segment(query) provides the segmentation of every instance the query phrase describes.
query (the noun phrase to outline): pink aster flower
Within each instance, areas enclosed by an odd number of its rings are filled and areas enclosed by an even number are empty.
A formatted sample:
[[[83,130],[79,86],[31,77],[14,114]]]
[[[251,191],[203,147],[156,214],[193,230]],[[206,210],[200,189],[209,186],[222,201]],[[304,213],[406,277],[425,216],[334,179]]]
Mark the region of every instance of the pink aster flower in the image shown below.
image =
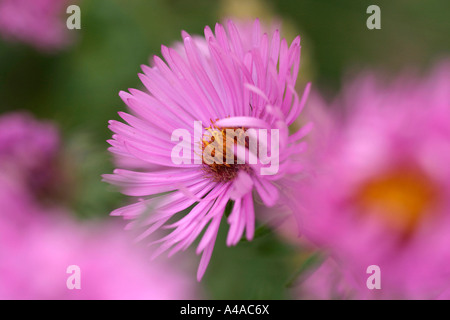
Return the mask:
[[[194,281],[179,267],[159,261],[150,263],[145,250],[136,246],[129,237],[117,236],[120,229],[118,225],[80,224],[69,220],[53,219],[40,219],[15,229],[11,229],[11,223],[0,216],[0,266],[0,299],[87,299],[91,300],[132,299],[195,299],[199,297],[199,292]],[[73,271],[67,272],[69,266],[78,266],[80,271],[80,289],[69,289],[67,282]],[[2,216],[7,209],[9,216],[24,214],[13,210],[23,209],[23,205],[12,204],[5,208],[5,202],[0,199],[2,206]],[[40,216],[44,218],[48,213],[30,205],[27,209],[30,216]],[[7,231],[6,236],[2,231]]]
[[[137,203],[116,210],[111,214],[134,220],[129,226],[146,227],[141,239],[160,229],[173,230],[155,243],[161,243],[155,255],[168,250],[171,255],[190,246],[205,229],[196,252],[202,255],[197,275],[198,281],[202,278],[211,257],[220,223],[228,203],[233,205],[227,221],[230,226],[226,245],[236,245],[244,234],[249,241],[253,238],[255,226],[254,196],[269,207],[279,204],[290,205],[289,200],[281,201],[282,195],[290,192],[284,186],[302,170],[296,161],[305,146],[300,140],[307,134],[310,124],[290,136],[288,128],[298,117],[305,103],[309,84],[301,100],[294,89],[299,69],[300,55],[300,37],[296,38],[289,47],[277,29],[272,34],[263,33],[258,19],[251,28],[237,27],[230,19],[225,27],[216,23],[215,33],[207,26],[203,37],[193,37],[182,31],[183,42],[175,45],[175,49],[162,46],[162,54],[165,60],[155,56],[151,67],[143,66],[143,74],[138,75],[148,92],[130,89],[130,93],[121,92],[120,96],[133,113],[118,113],[128,124],[112,120],[109,127],[114,133],[110,150],[121,159],[134,160],[134,166],[117,168],[112,175],[104,175],[105,180],[122,188],[124,194],[141,198]],[[253,154],[250,140],[256,133],[250,129],[267,130],[267,141],[257,136],[258,152],[265,146],[277,169],[273,174],[263,174],[269,165],[261,160],[261,153]],[[244,136],[242,143],[226,143],[226,130],[239,128]],[[205,153],[216,142],[218,147],[210,154],[216,161],[208,162]],[[190,137],[181,141],[172,135],[179,130]],[[231,154],[231,149],[236,150],[232,165],[225,161],[226,156]],[[179,146],[190,147],[179,154],[176,150]],[[250,153],[257,157],[257,164],[250,162]],[[278,140],[272,136],[272,132],[279,132]],[[279,152],[279,159],[275,159],[276,148]],[[243,149],[248,153],[238,156]]]
[[[0,34],[6,39],[26,43],[42,51],[49,51],[58,50],[66,46],[70,41],[65,19],[65,12],[68,5],[68,0],[0,0]]]
[[[332,110],[345,110],[345,116],[338,117],[329,132],[328,145],[314,156],[314,174],[299,191],[299,195],[304,195],[304,210],[297,215],[308,237],[321,247],[329,251],[343,270],[350,275],[361,298],[434,298],[450,287],[450,100],[450,66],[444,64],[439,66],[429,78],[421,80],[406,76],[387,86],[370,75],[359,78],[345,88],[342,97],[331,106]],[[381,273],[381,290],[369,290],[365,284],[369,276],[366,269],[372,265],[380,266]]]
[[[59,147],[59,136],[54,126],[48,123],[39,121],[25,113],[13,113],[0,116],[0,299],[193,299],[199,296],[196,284],[177,267],[160,262],[149,263],[146,250],[137,246],[125,235],[117,235],[120,229],[118,225],[105,225],[72,221],[65,209],[42,205],[38,196],[40,192],[33,187],[42,188],[46,185],[48,176],[45,172],[49,171]],[[68,275],[67,268],[72,265],[78,266],[81,271],[81,289],[70,290],[67,286]],[[34,180],[40,184],[32,184]]]
[[[3,180],[9,180],[10,182],[28,190],[28,194],[42,195],[49,188],[51,183],[56,177],[55,163],[58,155],[60,145],[58,129],[51,123],[37,120],[32,115],[25,112],[13,112],[0,115],[0,178]]]

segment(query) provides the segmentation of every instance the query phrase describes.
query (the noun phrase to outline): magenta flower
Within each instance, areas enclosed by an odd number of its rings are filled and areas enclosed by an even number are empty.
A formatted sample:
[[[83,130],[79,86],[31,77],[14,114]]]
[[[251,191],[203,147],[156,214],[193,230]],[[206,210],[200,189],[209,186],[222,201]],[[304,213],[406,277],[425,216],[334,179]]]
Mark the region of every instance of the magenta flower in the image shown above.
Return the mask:
[[[24,208],[15,204],[5,208],[5,202],[0,199],[3,208],[0,217],[0,240],[0,295],[0,299],[84,299],[95,300],[126,299],[195,299],[200,296],[195,282],[177,267],[160,261],[150,263],[144,249],[138,247],[128,237],[118,236],[120,227],[111,225],[79,224],[69,220],[53,219],[40,219],[14,230],[11,225],[3,216],[4,210],[8,210],[9,215],[22,214],[13,210]],[[73,271],[67,274],[68,266],[76,266],[80,268],[80,289],[69,289],[67,282]],[[28,207],[30,216],[39,216],[43,218],[49,213],[37,208]]]
[[[159,262],[149,263],[146,251],[132,243],[125,235],[117,235],[120,229],[117,225],[81,224],[68,218],[69,214],[65,209],[49,205],[43,206],[39,196],[42,190],[48,183],[49,174],[52,170],[53,159],[59,150],[59,136],[55,127],[51,124],[39,121],[25,113],[11,113],[0,116],[0,299],[193,299],[199,296],[194,282],[176,267]],[[78,265],[81,270],[81,290],[70,290],[67,286],[68,273],[67,268],[72,265]]]
[[[328,250],[359,292],[359,297],[370,298],[434,298],[450,287],[450,180],[450,66],[441,64],[429,78],[421,81],[408,77],[401,78],[388,87],[380,84],[373,76],[366,76],[358,79],[345,88],[342,97],[333,105],[331,110],[345,110],[346,116],[337,119],[329,132],[328,145],[314,156],[314,175],[299,191],[306,209],[298,214],[307,236],[322,248]],[[379,266],[381,271],[381,290],[369,290],[366,284],[368,277],[367,268],[372,265]]]
[[[14,112],[4,114],[0,116],[0,178],[3,180],[8,180],[12,183],[26,189],[29,194],[33,194],[37,196],[42,196],[51,188],[57,177],[56,160],[58,156],[60,144],[58,130],[53,124],[37,120],[31,115],[25,112]]]
[[[351,277],[346,276],[346,271],[341,269],[332,259],[328,258],[318,267],[308,272],[296,281],[298,282],[293,291],[293,297],[299,299],[306,300],[334,300],[353,299],[357,296],[354,288],[355,284],[350,282]]]
[[[132,89],[119,95],[134,114],[118,113],[128,124],[110,120],[110,128],[114,133],[110,150],[120,158],[122,164],[134,164],[116,169],[112,175],[104,175],[105,180],[122,188],[124,194],[141,198],[137,203],[115,210],[112,214],[135,220],[130,226],[145,226],[143,238],[160,229],[174,229],[155,243],[162,243],[155,255],[170,249],[169,255],[189,247],[205,228],[206,230],[197,248],[197,254],[203,253],[196,278],[201,279],[210,260],[220,223],[228,203],[234,204],[227,220],[230,226],[226,245],[236,245],[244,234],[249,241],[253,238],[255,228],[254,195],[269,207],[282,203],[289,206],[287,201],[281,201],[282,193],[290,191],[279,187],[300,172],[301,166],[295,162],[304,148],[304,142],[299,142],[308,132],[310,125],[289,136],[288,128],[301,113],[310,86],[300,100],[294,88],[300,63],[300,37],[296,38],[289,47],[276,29],[271,35],[261,32],[260,22],[256,20],[252,28],[239,28],[230,20],[226,28],[216,23],[215,36],[209,27],[205,27],[205,37],[193,37],[182,31],[183,43],[175,45],[175,49],[162,46],[162,54],[166,61],[154,56],[152,67],[142,66],[144,73],[139,75],[148,92]],[[257,164],[249,160],[252,149],[250,140],[256,132],[250,129],[269,130],[267,143],[258,135]],[[226,144],[226,129],[238,129],[245,135],[242,144]],[[247,155],[229,164],[225,160],[231,149],[247,151]],[[264,146],[276,170],[268,175],[263,169],[272,170],[262,160],[261,151]],[[209,163],[205,153],[216,142],[218,147],[209,155],[224,162],[213,161]],[[188,135],[189,140],[173,138],[173,133],[179,130]],[[180,145],[188,148],[183,150],[182,155],[175,151]],[[276,150],[279,150],[279,159],[275,159]],[[277,140],[273,132],[279,133]]]
[[[66,25],[65,16],[66,9],[69,4],[68,0],[0,0],[0,34],[6,39],[25,43],[34,47],[42,51],[52,51],[61,49],[71,42]]]

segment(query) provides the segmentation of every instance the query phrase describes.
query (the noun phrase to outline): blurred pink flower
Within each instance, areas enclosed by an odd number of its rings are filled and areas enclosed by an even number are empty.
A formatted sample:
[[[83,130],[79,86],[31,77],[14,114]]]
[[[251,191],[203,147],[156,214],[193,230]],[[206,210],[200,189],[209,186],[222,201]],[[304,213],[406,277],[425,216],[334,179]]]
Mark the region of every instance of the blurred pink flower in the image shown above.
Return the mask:
[[[130,239],[120,235],[120,227],[91,224],[82,225],[68,220],[54,219],[45,223],[40,222],[30,225],[12,240],[0,243],[0,299],[102,299],[195,299],[199,297],[199,292],[195,282],[177,267],[156,261],[150,263],[142,249],[137,247]],[[80,282],[82,288],[69,290],[66,283],[71,274],[66,272],[70,265],[79,266],[81,273]],[[0,218],[0,230],[4,225],[4,221]],[[44,214],[35,211],[34,215]]]
[[[209,27],[205,27],[205,38],[193,37],[182,31],[183,44],[177,44],[173,50],[162,45],[162,53],[167,63],[155,56],[151,67],[143,66],[144,74],[138,75],[149,93],[130,88],[130,93],[121,92],[120,96],[135,115],[118,113],[128,124],[115,121],[110,121],[110,128],[114,133],[110,150],[121,158],[125,157],[139,160],[142,164],[138,168],[146,168],[147,164],[159,165],[159,170],[116,169],[112,175],[104,175],[105,180],[123,188],[123,193],[130,196],[145,197],[172,192],[168,195],[149,198],[115,211],[111,214],[135,220],[130,226],[145,226],[146,230],[141,239],[162,228],[175,229],[156,243],[162,243],[155,255],[170,249],[169,255],[189,247],[206,227],[205,232],[197,248],[197,254],[203,253],[197,275],[198,281],[202,278],[211,257],[219,227],[227,204],[232,200],[234,206],[227,220],[230,226],[226,245],[237,245],[245,231],[248,240],[253,239],[255,224],[253,193],[254,189],[265,205],[271,207],[279,202],[282,188],[278,187],[283,179],[291,177],[302,170],[293,160],[304,150],[304,143],[298,141],[306,135],[309,127],[289,136],[288,127],[299,115],[305,103],[309,87],[301,100],[294,89],[300,62],[300,37],[296,38],[289,48],[285,39],[280,40],[280,32],[276,30],[270,35],[262,32],[258,19],[252,26],[242,29],[229,20],[226,28],[216,23],[215,36]],[[186,129],[194,139],[197,134],[201,137],[208,127],[225,132],[225,128],[255,128],[278,129],[280,133],[280,160],[278,173],[264,176],[247,164],[218,165],[174,163],[171,157],[173,148],[178,142],[171,141],[172,132],[176,129]],[[174,223],[167,224],[176,214],[189,209],[189,213]],[[212,141],[200,140],[190,142],[194,151],[199,144],[204,148]],[[201,121],[203,126],[198,133],[194,128],[194,121]],[[188,160],[195,159],[191,153]]]
[[[66,25],[66,9],[69,4],[69,0],[0,0],[0,34],[6,39],[26,43],[42,51],[52,51],[62,49],[72,41]]]
[[[13,246],[22,235],[25,229],[37,219],[31,213],[30,207],[33,207],[34,199],[19,186],[15,184],[9,179],[4,179],[0,174],[0,246]]]
[[[55,163],[59,153],[60,142],[58,130],[53,124],[35,119],[32,115],[25,112],[13,112],[0,115],[0,179],[4,181],[9,180],[8,184],[14,184],[22,188],[27,189],[29,195],[41,196],[49,188],[51,183],[56,179],[57,172]]]
[[[336,300],[351,299],[357,296],[354,288],[354,284],[349,282],[349,278],[344,275],[343,270],[331,259],[329,258],[311,271],[308,271],[298,280],[293,293],[293,297],[297,299],[308,300],[329,300],[331,299]]]
[[[47,184],[49,175],[44,173],[52,169],[53,159],[59,151],[59,137],[57,131],[53,125],[34,119],[31,115],[23,113],[13,113],[0,116],[0,299],[196,299],[199,295],[196,284],[177,267],[157,262],[150,263],[147,255],[148,251],[138,247],[125,236],[118,225],[103,225],[99,223],[81,223],[72,220],[67,210],[43,204],[35,188],[41,188]],[[66,285],[67,278],[71,275],[65,272],[70,265],[78,265],[81,269],[81,289],[69,290]]]
[[[361,297],[384,298],[434,298],[450,286],[450,72],[450,65],[441,64],[427,79],[421,80],[406,76],[389,85],[379,83],[374,76],[367,75],[357,79],[345,88],[342,96],[331,106],[332,110],[344,110],[345,115],[337,117],[328,132],[327,145],[315,153],[311,176],[298,191],[304,205],[297,216],[307,236],[322,248],[328,250],[342,269],[351,276]],[[370,291],[366,286],[366,280],[370,275],[366,271],[369,265],[378,265],[381,269],[381,290]]]

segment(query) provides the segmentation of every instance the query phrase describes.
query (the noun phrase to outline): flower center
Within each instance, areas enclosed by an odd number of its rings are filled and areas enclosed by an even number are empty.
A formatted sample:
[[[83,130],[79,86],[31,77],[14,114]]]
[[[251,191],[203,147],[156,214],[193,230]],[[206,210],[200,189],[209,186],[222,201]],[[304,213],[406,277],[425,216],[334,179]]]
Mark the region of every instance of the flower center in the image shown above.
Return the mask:
[[[389,171],[365,183],[357,194],[357,202],[362,209],[366,212],[372,212],[377,215],[382,217],[390,226],[408,233],[414,230],[422,219],[430,213],[430,209],[436,204],[438,196],[438,189],[434,182],[424,173],[416,168],[406,166]]]
[[[237,150],[238,146],[248,149],[249,143],[249,138],[246,134],[247,128],[236,128],[232,127],[228,128],[218,128],[212,123],[211,127],[206,128],[207,131],[200,142],[203,155],[202,159],[207,177],[218,182],[227,182],[232,180],[237,177],[239,171],[244,170],[249,173],[252,169],[245,163],[240,163],[246,161],[237,158]]]

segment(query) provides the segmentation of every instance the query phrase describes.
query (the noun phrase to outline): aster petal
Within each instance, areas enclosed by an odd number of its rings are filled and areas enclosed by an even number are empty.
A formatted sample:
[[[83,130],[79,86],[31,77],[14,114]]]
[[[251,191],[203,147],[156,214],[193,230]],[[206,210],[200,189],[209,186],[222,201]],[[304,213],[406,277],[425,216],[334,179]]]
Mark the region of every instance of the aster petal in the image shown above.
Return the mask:
[[[279,197],[279,192],[277,188],[270,182],[265,180],[258,177],[255,177],[254,182],[256,189],[262,200],[266,206],[270,207],[275,205]]]
[[[241,219],[244,212],[242,212],[241,207],[242,200],[240,198],[235,200],[234,206],[232,211],[227,220],[230,225],[230,229],[229,229],[226,242],[227,246],[236,245],[242,236],[245,224],[245,219]]]
[[[298,102],[298,97],[296,92],[294,96],[295,98],[293,106],[288,115],[286,119],[286,123],[290,125],[291,124],[293,123],[296,118],[297,120],[297,118],[303,109],[306,103],[307,98],[308,98],[311,86],[311,85],[312,84],[308,83],[305,88],[304,92],[301,99],[299,103]],[[295,90],[295,89],[289,86],[290,90],[296,91]]]
[[[211,209],[209,215],[208,220],[212,218],[212,221],[197,247],[196,252],[198,254],[202,252],[207,246],[211,241],[215,241],[215,237],[217,233],[220,221],[222,217],[227,203],[229,199],[229,195],[225,194],[221,197],[219,197],[214,205]]]
[[[231,117],[227,118],[221,119],[215,122],[216,127],[236,127],[257,128],[270,128],[270,126],[264,121],[257,118],[251,117]]]
[[[314,127],[314,123],[310,122],[309,122],[306,124],[300,129],[295,133],[290,136],[289,137],[289,142],[292,143],[299,140],[303,138],[312,131]]]
[[[253,239],[255,230],[255,215],[253,201],[253,197],[251,191],[244,196],[243,201],[243,209],[246,215],[246,237],[249,242]]]

